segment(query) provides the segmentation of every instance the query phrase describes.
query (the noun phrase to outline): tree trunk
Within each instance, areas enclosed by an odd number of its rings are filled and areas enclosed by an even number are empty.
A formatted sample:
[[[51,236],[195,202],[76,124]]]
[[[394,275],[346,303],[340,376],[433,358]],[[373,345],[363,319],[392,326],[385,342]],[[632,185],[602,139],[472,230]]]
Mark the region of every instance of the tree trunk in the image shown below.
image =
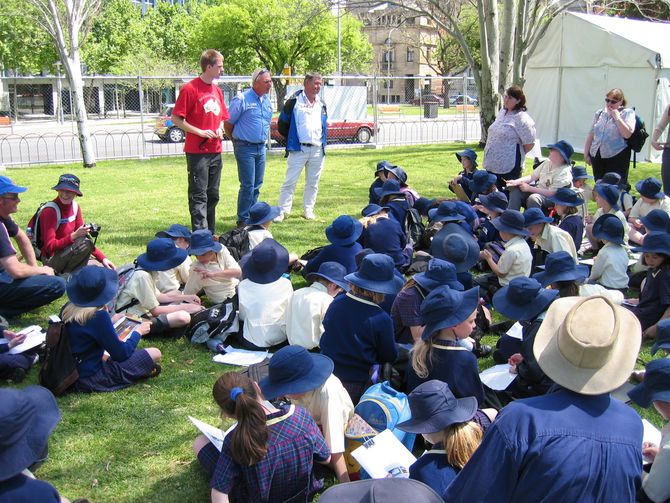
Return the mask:
[[[287,84],[283,83],[281,78],[279,78],[274,80],[274,86],[276,95],[277,103],[277,111],[281,112],[283,108],[286,97],[286,92]]]
[[[503,92],[509,86],[512,75],[512,69],[514,57],[514,41],[516,30],[517,19],[516,14],[517,4],[517,0],[506,0],[504,3],[502,25],[500,35],[501,40],[500,49],[499,92]]]
[[[83,159],[83,166],[86,168],[91,168],[96,166],[96,157],[89,130],[83,88],[83,80],[78,50],[72,57],[68,56],[63,59],[64,64],[70,87],[74,96],[73,111],[77,125],[78,136]]]

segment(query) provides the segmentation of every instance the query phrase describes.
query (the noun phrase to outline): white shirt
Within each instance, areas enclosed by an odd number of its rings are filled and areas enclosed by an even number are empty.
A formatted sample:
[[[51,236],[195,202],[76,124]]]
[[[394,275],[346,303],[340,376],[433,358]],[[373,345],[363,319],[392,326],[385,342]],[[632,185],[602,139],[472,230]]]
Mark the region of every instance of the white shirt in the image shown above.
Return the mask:
[[[533,175],[536,179],[536,186],[544,189],[553,190],[557,190],[558,188],[569,187],[572,182],[571,164],[566,164],[559,167],[554,167],[552,162],[548,159],[543,162],[534,170]]]
[[[191,264],[192,262],[191,257],[187,256],[185,260],[178,266],[172,269],[165,271],[157,271],[155,277],[156,286],[161,293],[167,293],[172,291],[179,290],[182,284],[186,284],[189,277]]]
[[[594,261],[589,279],[590,282],[596,282],[608,288],[614,289],[627,288],[629,279],[627,274],[628,262],[628,254],[625,248],[621,245],[606,242],[604,246],[600,250]]]
[[[333,299],[327,292],[327,286],[315,281],[311,286],[294,291],[286,316],[286,327],[289,344],[301,346],[309,350],[319,346],[320,339],[324,331],[322,322],[326,312]]]
[[[264,228],[260,229],[256,228],[258,229],[253,229],[248,231],[248,235],[250,248],[250,252],[254,248],[264,240],[269,238],[270,239],[274,238],[269,230]]]
[[[220,303],[234,296],[236,287],[239,282],[238,278],[212,278],[202,279],[200,272],[205,271],[216,272],[228,269],[233,269],[240,270],[239,266],[225,246],[216,256],[216,261],[205,264],[195,261],[191,265],[190,275],[184,289],[184,295],[198,294],[203,289],[209,300],[215,303]]]
[[[156,287],[155,280],[155,272],[151,272],[143,270],[138,270],[133,273],[117,299],[116,308],[123,307],[136,299],[140,302],[128,308],[123,312],[136,316],[143,316],[160,305],[158,298],[161,294]]]
[[[635,203],[631,210],[629,214],[629,218],[633,218],[638,219],[645,216],[653,210],[656,209],[660,209],[670,214],[670,198],[666,197],[656,200],[652,205],[646,202],[641,198]]]
[[[532,256],[530,248],[524,238],[520,236],[515,236],[504,244],[505,249],[498,262],[498,267],[503,276],[499,277],[499,281],[502,286],[507,286],[511,280],[517,277],[529,277],[531,272],[532,260]]]
[[[616,305],[622,305],[624,298],[622,291],[608,289],[601,285],[595,284],[583,284],[579,286],[579,297],[589,297],[598,295],[606,298]]]
[[[540,248],[548,253],[553,253],[559,251],[565,251],[569,253],[577,264],[578,258],[574,241],[572,237],[569,233],[558,227],[547,223],[544,227],[542,234],[535,239],[535,242]]]
[[[304,92],[303,92],[296,98],[296,102],[293,116],[296,122],[296,129],[300,143],[308,143],[316,146],[321,145],[322,139],[322,121],[321,117],[322,111],[322,105],[319,95],[316,96],[313,104],[309,102]]]
[[[291,282],[287,278],[281,277],[277,281],[266,284],[255,283],[247,279],[242,280],[238,287],[239,309],[240,319],[244,321],[243,334],[244,338],[259,347],[269,347],[283,342],[287,339],[286,332],[286,312],[293,293]]]
[[[614,210],[613,208],[607,213],[617,216],[622,223],[624,228],[624,236],[628,235],[630,227],[627,220],[625,216],[621,210]],[[593,222],[595,222],[598,218],[604,214],[603,208],[598,207],[593,217]]]

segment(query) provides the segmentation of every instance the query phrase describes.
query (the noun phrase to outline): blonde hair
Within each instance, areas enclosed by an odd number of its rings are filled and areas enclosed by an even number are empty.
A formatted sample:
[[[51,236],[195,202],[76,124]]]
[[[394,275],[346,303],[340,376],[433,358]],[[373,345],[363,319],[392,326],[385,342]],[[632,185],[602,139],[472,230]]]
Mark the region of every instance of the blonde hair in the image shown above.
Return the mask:
[[[77,306],[71,303],[67,303],[63,309],[61,318],[64,323],[74,322],[80,325],[84,325],[94,317],[97,312],[103,308],[101,307],[83,307]]]
[[[471,421],[462,423],[452,424],[443,431],[443,444],[449,464],[458,469],[462,469],[478,447],[481,442],[483,434],[482,430],[478,424]]]
[[[425,379],[429,374],[430,370],[429,366],[432,366],[433,338],[434,340],[435,334],[426,341],[419,339],[414,345],[410,352],[412,368],[419,378]]]
[[[382,217],[386,218],[387,213],[388,215],[388,210],[383,209],[379,213],[369,216],[360,218],[359,221],[363,226],[365,228],[366,228],[370,225],[375,224],[378,220],[378,219]]]
[[[379,305],[384,301],[385,296],[383,293],[373,292],[369,290],[362,288],[350,283],[350,293],[358,297],[368,298],[373,302]]]

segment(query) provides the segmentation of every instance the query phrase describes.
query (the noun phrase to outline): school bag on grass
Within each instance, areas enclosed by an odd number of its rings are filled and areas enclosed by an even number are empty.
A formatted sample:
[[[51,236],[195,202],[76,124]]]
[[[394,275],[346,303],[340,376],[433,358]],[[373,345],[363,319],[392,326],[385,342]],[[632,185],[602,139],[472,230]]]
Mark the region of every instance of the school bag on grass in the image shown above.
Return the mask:
[[[125,264],[115,269],[118,276],[118,288],[115,296],[105,307],[110,314],[119,313],[139,304],[139,299],[134,299],[122,306],[117,306],[118,299],[127,286],[130,280],[136,271],[142,269],[137,266],[136,262],[133,263]]]
[[[407,237],[408,243],[410,240],[412,245],[420,243],[425,230],[425,225],[423,224],[421,215],[417,209],[413,208],[409,208],[406,213],[403,229]]]
[[[73,386],[75,382],[79,379],[79,374],[77,368],[76,363],[71,351],[69,339],[65,325],[58,316],[53,316],[50,319],[46,337],[46,352],[39,375],[39,380],[40,384],[50,390],[55,396],[60,396]]]
[[[222,337],[222,343],[226,338],[222,336],[238,331],[239,329],[237,309],[238,311],[238,305],[237,296],[236,296],[192,315],[190,324],[186,332],[186,336],[193,344],[204,343],[212,337]]]

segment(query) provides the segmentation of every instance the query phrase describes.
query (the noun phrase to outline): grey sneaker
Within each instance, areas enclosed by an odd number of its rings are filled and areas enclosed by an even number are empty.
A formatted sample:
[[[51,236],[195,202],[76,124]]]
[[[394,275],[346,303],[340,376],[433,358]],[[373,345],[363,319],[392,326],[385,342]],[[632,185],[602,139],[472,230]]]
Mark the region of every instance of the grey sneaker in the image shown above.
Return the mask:
[[[282,222],[285,218],[287,215],[283,212],[281,212],[278,216],[273,219],[273,222],[278,223]]]
[[[308,220],[315,220],[316,218],[316,217],[315,213],[311,210],[305,210],[304,214],[304,218]]]

